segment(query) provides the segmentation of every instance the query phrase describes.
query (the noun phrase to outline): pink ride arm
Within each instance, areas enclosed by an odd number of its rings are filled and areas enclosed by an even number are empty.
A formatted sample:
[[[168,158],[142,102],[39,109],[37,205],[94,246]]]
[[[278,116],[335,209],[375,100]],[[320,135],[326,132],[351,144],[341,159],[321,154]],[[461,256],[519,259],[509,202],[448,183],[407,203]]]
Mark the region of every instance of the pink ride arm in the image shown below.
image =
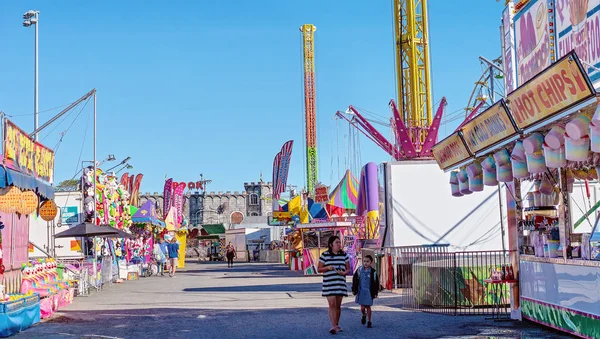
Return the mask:
[[[443,116],[445,106],[447,105],[447,101],[444,96],[441,101],[433,121],[429,129],[427,136],[423,145],[422,150],[420,156],[431,156],[432,154],[431,150],[437,141],[438,134],[442,116]]]
[[[373,138],[377,140],[379,145],[387,152],[395,158],[393,159],[399,160],[403,158],[402,154],[400,154],[396,148],[368,122],[353,106],[349,106],[349,109],[354,113],[366,130]]]
[[[409,158],[417,157],[417,153],[409,135],[405,124],[401,117],[394,100],[391,100],[389,104],[392,110],[394,118],[394,125],[396,129],[396,136],[404,152],[404,155]]]

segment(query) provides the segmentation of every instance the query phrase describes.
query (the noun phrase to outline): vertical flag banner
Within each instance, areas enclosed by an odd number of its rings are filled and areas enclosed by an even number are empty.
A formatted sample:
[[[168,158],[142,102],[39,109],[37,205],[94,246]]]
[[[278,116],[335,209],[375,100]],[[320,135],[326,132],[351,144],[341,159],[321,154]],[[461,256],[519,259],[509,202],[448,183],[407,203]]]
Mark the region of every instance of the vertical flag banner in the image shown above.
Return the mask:
[[[279,198],[278,190],[277,185],[278,181],[279,169],[281,157],[281,153],[280,152],[275,156],[273,164],[273,180],[272,178],[273,188],[272,195],[273,201],[277,201]]]
[[[120,180],[120,185],[124,185],[122,186],[127,190],[129,178],[129,173],[127,172],[123,174]]]
[[[173,180],[174,179],[170,178],[169,179],[165,181],[164,189],[163,194],[163,219],[165,219],[166,218],[168,213],[171,206],[173,187],[172,182],[173,184]]]
[[[288,175],[292,152],[293,144],[293,139],[284,144],[280,152],[281,155],[278,169],[277,182],[277,194],[276,196],[279,200],[280,194],[284,192],[286,188]]]
[[[177,186],[174,191],[174,198],[173,196],[176,216],[175,218],[176,224],[176,228],[178,228],[182,221],[183,215],[183,192],[186,186],[185,182],[180,182]]]
[[[138,206],[139,189],[141,185],[142,177],[143,179],[143,174],[137,174],[133,183],[133,187],[130,198],[130,204],[134,206]]]

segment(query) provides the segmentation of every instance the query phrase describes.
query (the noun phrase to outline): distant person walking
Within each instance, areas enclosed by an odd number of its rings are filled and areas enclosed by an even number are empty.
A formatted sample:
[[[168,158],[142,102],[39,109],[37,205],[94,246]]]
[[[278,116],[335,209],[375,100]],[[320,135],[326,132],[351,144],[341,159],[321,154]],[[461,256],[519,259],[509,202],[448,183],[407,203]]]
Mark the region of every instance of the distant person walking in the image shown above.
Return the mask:
[[[233,266],[233,259],[237,257],[237,254],[235,249],[231,242],[230,241],[226,248],[226,256],[228,264],[228,268],[232,268]]]
[[[153,249],[153,253],[155,260],[156,258],[158,269],[158,274],[159,272],[161,276],[164,276],[164,265],[166,261],[166,257],[165,253],[162,248],[162,244],[163,240],[159,239],[157,244],[156,242]]]
[[[343,297],[347,297],[348,293],[346,281],[346,277],[350,272],[349,256],[342,250],[342,244],[339,236],[331,236],[328,241],[328,250],[321,255],[319,259],[318,272],[323,274],[322,296],[326,297],[328,301],[328,312],[332,327],[329,332],[335,334],[342,331],[339,322],[341,314],[341,305]]]
[[[170,277],[174,277],[175,276],[176,268],[178,263],[178,259],[179,243],[178,245],[177,240],[174,236],[168,245],[168,255],[170,263],[169,275]]]
[[[163,265],[163,269],[162,271],[164,272],[166,266],[168,269],[168,242],[164,239],[160,239],[160,247],[164,255],[165,260],[164,261],[162,264]]]
[[[364,326],[366,323],[368,328],[372,328],[372,312],[371,307],[373,304],[373,300],[377,297],[379,289],[379,281],[376,270],[372,268],[373,258],[371,255],[365,255],[363,259],[363,265],[353,274],[352,291],[356,297],[355,302],[361,306],[361,322]]]

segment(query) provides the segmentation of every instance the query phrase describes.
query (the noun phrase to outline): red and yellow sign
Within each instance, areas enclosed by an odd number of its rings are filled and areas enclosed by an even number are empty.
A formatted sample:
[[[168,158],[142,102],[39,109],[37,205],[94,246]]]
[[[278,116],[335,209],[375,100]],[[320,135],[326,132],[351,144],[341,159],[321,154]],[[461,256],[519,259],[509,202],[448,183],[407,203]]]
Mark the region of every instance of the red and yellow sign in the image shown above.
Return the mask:
[[[432,149],[433,154],[440,168],[444,170],[457,164],[467,159],[471,156],[463,140],[459,134],[459,132],[455,132],[435,145]]]
[[[474,154],[510,137],[518,133],[514,126],[503,100],[501,100],[470,121],[462,127],[463,138],[467,144],[469,150]]]
[[[561,59],[534,78],[508,95],[507,104],[516,124],[521,130],[533,125],[558,113],[572,105],[576,104],[594,95],[594,91],[589,82],[586,75],[574,53],[570,53]]]
[[[316,203],[327,202],[329,199],[328,191],[328,187],[326,186],[317,186],[315,189],[315,196],[314,200]]]
[[[277,211],[273,212],[273,218],[281,221],[282,220],[287,220],[291,219],[291,215],[290,212],[286,212]]]
[[[9,167],[28,174],[48,182],[52,183],[53,179],[54,165],[54,152],[45,146],[29,137],[29,135],[19,128],[13,123],[6,119],[5,123],[4,134],[5,138],[4,143],[4,154],[5,164]]]
[[[40,207],[39,211],[40,217],[45,221],[49,221],[47,222],[54,220],[57,215],[57,213],[58,209],[56,204],[51,200],[46,200]]]

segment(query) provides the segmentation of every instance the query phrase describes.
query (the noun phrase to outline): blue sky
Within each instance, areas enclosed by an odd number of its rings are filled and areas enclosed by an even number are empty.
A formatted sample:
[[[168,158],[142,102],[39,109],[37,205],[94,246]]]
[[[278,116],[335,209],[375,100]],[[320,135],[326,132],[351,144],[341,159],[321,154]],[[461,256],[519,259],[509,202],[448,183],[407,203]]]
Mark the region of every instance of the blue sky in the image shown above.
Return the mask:
[[[344,154],[337,154],[337,139],[341,145],[349,127],[341,123],[338,131],[333,115],[351,104],[388,117],[388,101],[395,96],[391,1],[322,1],[239,1],[112,1],[92,2],[0,1],[0,108],[25,131],[33,129],[33,30],[22,27],[22,14],[29,9],[40,9],[39,44],[39,99],[41,112],[70,103],[93,88],[98,89],[98,159],[112,153],[120,159],[131,156],[132,172],[145,174],[141,191],[161,191],[166,173],[178,181],[196,181],[200,173],[213,181],[208,190],[241,190],[244,182],[257,181],[262,171],[265,180],[270,180],[273,158],[285,141],[295,139],[289,183],[305,186],[303,158],[302,58],[299,27],[305,23],[316,24],[317,123],[321,182],[332,184],[338,180],[337,160],[344,164]],[[478,55],[492,59],[500,55],[499,29],[502,4],[493,0],[464,2],[430,0],[429,4],[431,56],[434,102],[446,95],[449,103],[446,112],[451,113],[464,107],[481,72]],[[82,160],[92,160],[91,102],[66,134],[56,153],[55,181],[70,179],[77,170],[79,155],[83,148]],[[40,134],[43,143],[54,148],[78,111]],[[390,160],[388,156],[362,137],[360,162]],[[41,124],[60,110],[40,113]],[[440,131],[450,132],[456,121]]]

